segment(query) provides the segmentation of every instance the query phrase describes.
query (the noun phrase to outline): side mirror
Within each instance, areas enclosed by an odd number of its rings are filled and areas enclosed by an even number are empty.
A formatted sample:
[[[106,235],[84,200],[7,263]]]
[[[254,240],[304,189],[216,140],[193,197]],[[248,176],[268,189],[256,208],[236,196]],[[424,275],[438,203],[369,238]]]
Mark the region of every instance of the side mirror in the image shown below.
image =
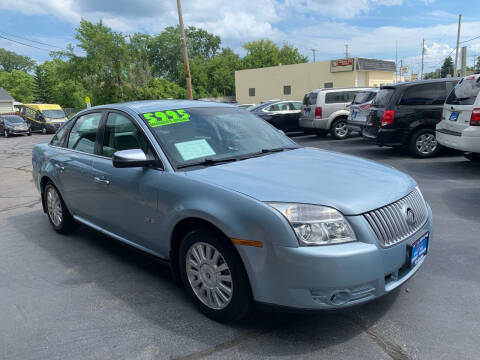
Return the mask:
[[[131,149],[129,150],[124,150],[118,151],[113,154],[112,161],[114,167],[119,168],[146,167],[152,165],[157,161],[148,159],[144,152],[140,149]]]

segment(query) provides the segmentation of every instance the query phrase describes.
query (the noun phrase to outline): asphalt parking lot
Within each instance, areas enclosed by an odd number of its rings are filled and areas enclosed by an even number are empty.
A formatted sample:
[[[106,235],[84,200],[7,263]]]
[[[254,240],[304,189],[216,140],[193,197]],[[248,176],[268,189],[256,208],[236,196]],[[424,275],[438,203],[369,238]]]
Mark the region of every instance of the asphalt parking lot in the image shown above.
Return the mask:
[[[341,141],[313,136],[294,136],[298,143],[376,160],[406,172],[416,179],[433,210],[435,221],[435,238],[422,269],[405,285],[379,300],[341,312],[326,312],[305,315],[255,312],[244,322],[228,325],[216,323],[201,315],[188,300],[180,286],[172,280],[167,269],[154,260],[92,230],[82,226],[75,235],[62,236],[54,232],[41,208],[40,199],[31,178],[31,149],[35,143],[48,141],[51,137],[35,134],[30,137],[0,138],[0,359],[256,359],[260,358],[333,359],[480,359],[478,341],[480,337],[480,164],[471,163],[456,152],[448,152],[437,158],[424,160],[413,159],[401,151],[370,145],[357,136]]]

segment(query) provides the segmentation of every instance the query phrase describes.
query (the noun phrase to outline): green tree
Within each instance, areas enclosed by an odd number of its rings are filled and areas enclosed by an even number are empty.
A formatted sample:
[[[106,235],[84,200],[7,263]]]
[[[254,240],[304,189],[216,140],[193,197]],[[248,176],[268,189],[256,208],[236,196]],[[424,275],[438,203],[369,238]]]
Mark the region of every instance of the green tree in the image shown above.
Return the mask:
[[[36,63],[34,60],[26,56],[23,56],[7,50],[0,48],[0,69],[7,72],[11,72],[14,70],[19,70],[27,72],[34,70]]]
[[[129,36],[128,49],[130,58],[130,62],[128,74],[128,82],[135,87],[141,87],[147,84],[152,75],[152,69],[149,57],[149,47],[152,41],[152,37],[149,35],[139,33],[135,33],[134,35]]]
[[[53,102],[51,94],[51,85],[49,81],[48,82],[47,72],[44,64],[39,65],[35,68],[34,77],[35,86],[34,93],[35,101],[43,103],[49,103]]]
[[[249,69],[250,68],[260,68],[264,67],[275,66],[280,63],[279,56],[279,49],[277,45],[272,41],[268,39],[261,39],[257,41],[252,41],[247,43],[242,46],[247,52],[246,56],[243,59],[244,67]]]
[[[285,43],[279,51],[279,62],[284,65],[303,63],[304,63],[308,62],[308,58],[300,53],[299,50],[291,45]]]
[[[240,57],[229,48],[224,48],[221,53],[218,54],[209,61],[207,69],[208,75],[208,84],[207,88],[209,93],[213,96],[231,96],[235,95],[235,71],[242,69],[242,63]]]
[[[149,45],[149,56],[153,75],[157,77],[164,77],[171,81],[179,82],[181,68],[183,65],[183,58],[180,39],[180,34],[179,27],[168,26],[158,35],[153,38]],[[185,34],[189,56],[191,58],[210,59],[217,53],[220,47],[221,39],[217,36],[192,26],[185,29]]]
[[[427,73],[424,74],[424,79],[435,79],[440,78],[441,73],[441,69],[436,69],[435,71]]]
[[[186,90],[175,83],[162,78],[153,79],[153,78],[148,81],[148,83],[142,87],[138,89],[137,93],[134,95],[136,100],[144,100],[163,99],[174,98],[172,99],[185,98],[186,96]]]
[[[0,87],[3,87],[15,100],[20,102],[27,103],[33,102],[34,98],[34,93],[35,83],[33,75],[27,73],[23,71],[17,70],[13,70],[10,72],[4,71],[0,71]]]
[[[453,76],[454,72],[454,65],[451,57],[449,55],[444,61],[444,62],[441,68],[441,78],[444,78],[449,74]]]

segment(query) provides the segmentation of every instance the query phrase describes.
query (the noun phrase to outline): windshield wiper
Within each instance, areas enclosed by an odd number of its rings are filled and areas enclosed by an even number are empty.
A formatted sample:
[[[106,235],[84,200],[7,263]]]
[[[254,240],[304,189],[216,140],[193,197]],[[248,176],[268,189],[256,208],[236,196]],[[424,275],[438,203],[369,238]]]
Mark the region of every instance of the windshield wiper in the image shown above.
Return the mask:
[[[211,166],[223,163],[238,161],[238,158],[230,158],[218,159],[206,158],[203,160],[198,162],[186,164],[183,164],[175,167],[178,169],[194,166]]]
[[[263,149],[258,152],[253,153],[246,156],[242,158],[242,159],[260,156],[271,153],[281,152],[287,150],[292,150],[300,148],[298,147],[281,147],[279,148]]]

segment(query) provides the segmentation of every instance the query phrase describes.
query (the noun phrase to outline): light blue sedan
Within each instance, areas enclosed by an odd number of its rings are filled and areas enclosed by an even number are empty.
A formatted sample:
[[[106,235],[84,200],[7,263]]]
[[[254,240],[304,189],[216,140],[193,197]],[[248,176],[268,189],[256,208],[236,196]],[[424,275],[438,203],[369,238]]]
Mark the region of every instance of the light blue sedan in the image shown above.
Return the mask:
[[[60,129],[50,143],[35,146],[32,156],[34,181],[42,196],[43,207],[54,229],[61,233],[71,232],[81,223],[168,262],[174,274],[182,280],[187,292],[203,313],[216,320],[231,321],[244,317],[255,304],[308,310],[341,308],[365,302],[386,294],[408,280],[422,265],[433,236],[432,213],[415,182],[411,177],[394,169],[363,159],[300,146],[260,118],[234,106],[204,102],[176,101],[143,101],[95,107],[79,113]]]

